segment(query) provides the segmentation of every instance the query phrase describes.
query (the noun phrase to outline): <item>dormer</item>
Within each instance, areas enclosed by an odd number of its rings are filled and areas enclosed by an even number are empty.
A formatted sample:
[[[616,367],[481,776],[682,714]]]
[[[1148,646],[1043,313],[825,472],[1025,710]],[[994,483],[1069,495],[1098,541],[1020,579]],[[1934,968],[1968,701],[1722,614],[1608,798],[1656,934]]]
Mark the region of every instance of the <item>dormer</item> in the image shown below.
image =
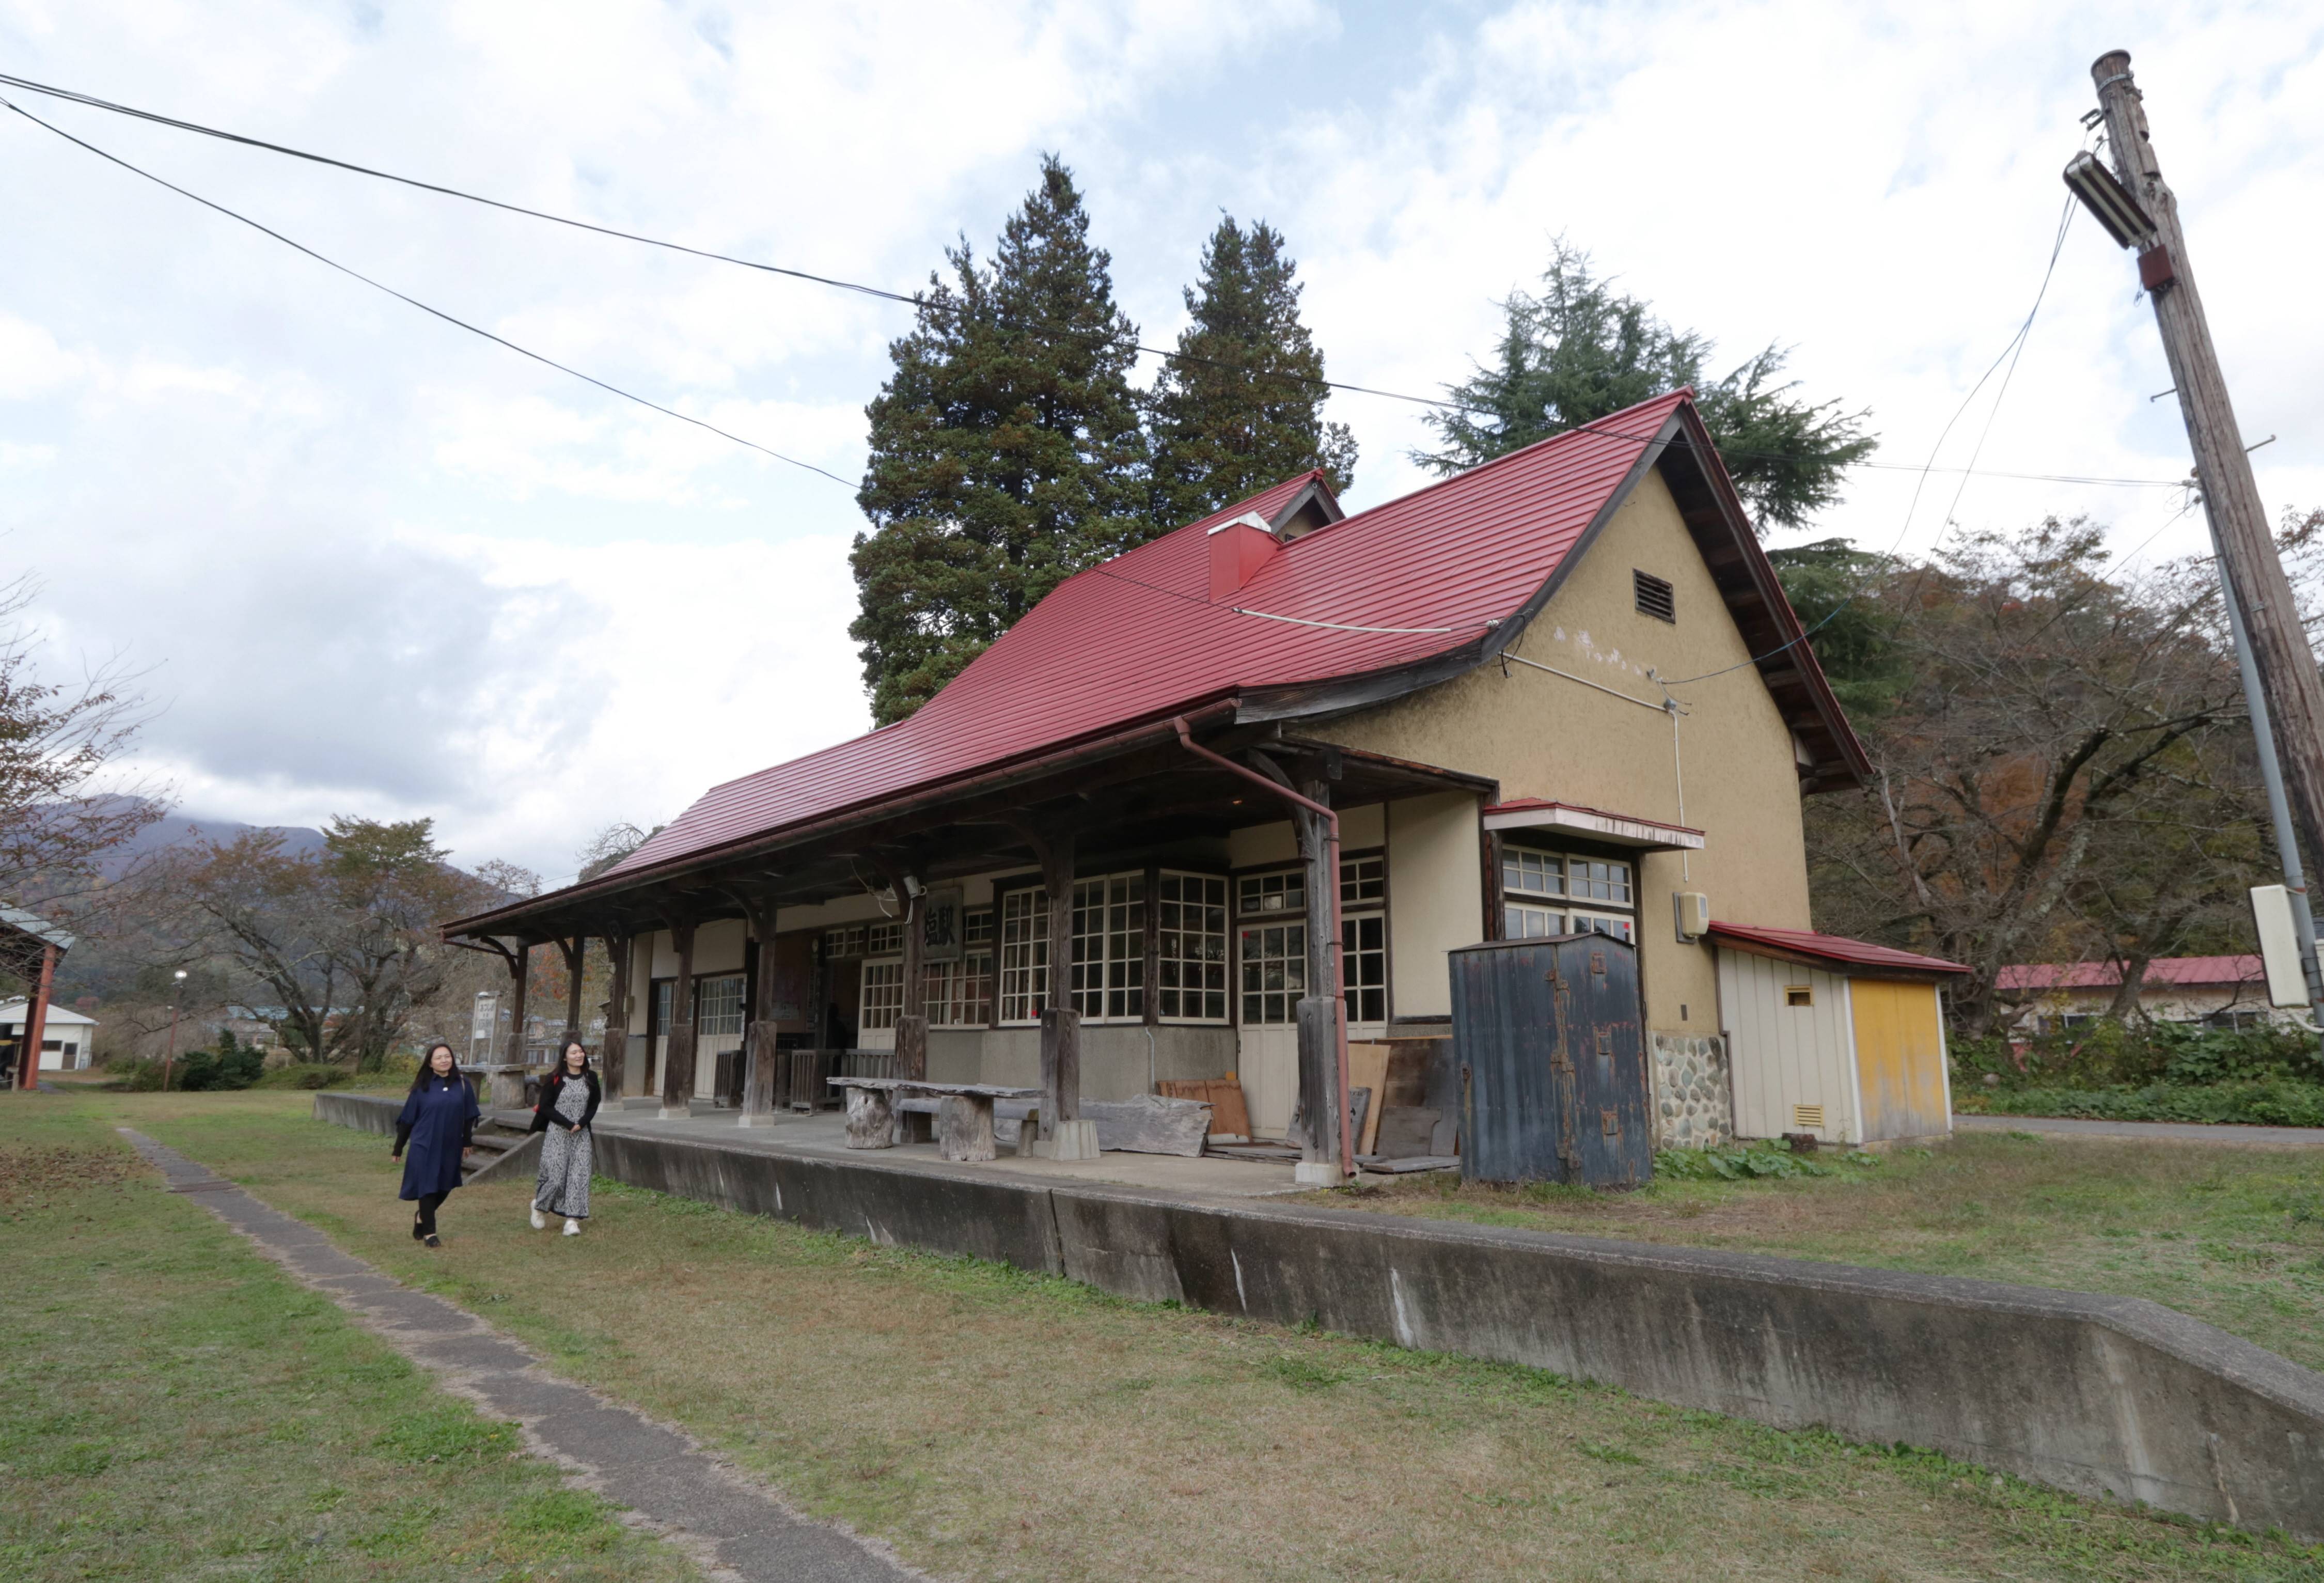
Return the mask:
[[[1280,540],[1287,543],[1314,530],[1342,520],[1344,514],[1328,483],[1316,474],[1275,514],[1269,526]]]

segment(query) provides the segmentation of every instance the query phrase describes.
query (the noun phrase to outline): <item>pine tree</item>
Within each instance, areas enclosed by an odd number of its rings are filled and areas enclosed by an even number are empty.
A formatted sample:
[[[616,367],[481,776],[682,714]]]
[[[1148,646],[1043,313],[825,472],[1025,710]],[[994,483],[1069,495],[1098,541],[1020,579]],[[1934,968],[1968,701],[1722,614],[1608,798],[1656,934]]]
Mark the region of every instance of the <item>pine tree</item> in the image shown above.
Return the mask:
[[[1677,331],[1653,316],[1650,306],[1595,275],[1588,254],[1560,240],[1538,297],[1517,291],[1502,304],[1506,326],[1493,364],[1446,390],[1463,410],[1428,415],[1444,446],[1435,453],[1415,452],[1413,459],[1443,474],[1454,473],[1682,386],[1694,385],[1701,414],[1742,497],[1766,524],[1796,527],[1838,499],[1843,471],[1877,446],[1863,426],[1866,412],[1840,413],[1836,401],[1813,405],[1795,398],[1796,382],[1777,382],[1787,354],[1772,345],[1720,380],[1705,382],[1703,371],[1712,343],[1698,333]]]
[[[1298,313],[1301,290],[1281,234],[1260,220],[1245,230],[1227,216],[1213,233],[1202,256],[1200,286],[1183,294],[1193,322],[1178,337],[1179,357],[1164,365],[1150,400],[1154,448],[1154,518],[1161,531],[1197,519],[1295,474],[1320,465],[1336,490],[1348,489],[1358,450],[1346,425],[1323,423],[1323,362]]]
[[[890,345],[894,371],[869,408],[872,453],[858,499],[873,529],[856,537],[852,558],[861,612],[849,630],[859,644],[875,721],[885,725],[908,716],[1067,575],[1146,537],[1147,452],[1136,394],[1128,382],[1137,330],[1112,301],[1109,254],[1088,242],[1088,216],[1069,170],[1054,156],[1046,156],[1038,185],[1005,225],[991,264],[979,266],[965,239],[946,253],[954,279],[933,276],[912,332]]]

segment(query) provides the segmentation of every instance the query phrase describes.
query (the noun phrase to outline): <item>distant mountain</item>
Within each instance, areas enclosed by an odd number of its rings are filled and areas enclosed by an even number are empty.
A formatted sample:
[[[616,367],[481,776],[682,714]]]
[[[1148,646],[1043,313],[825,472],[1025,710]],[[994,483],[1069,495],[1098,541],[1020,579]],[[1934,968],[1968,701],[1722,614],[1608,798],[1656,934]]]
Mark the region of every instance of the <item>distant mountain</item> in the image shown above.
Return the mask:
[[[228,819],[192,815],[179,810],[143,828],[134,836],[106,853],[100,861],[106,879],[117,878],[136,861],[165,850],[202,842],[228,844],[246,833],[256,832],[280,835],[284,855],[296,857],[320,853],[326,848],[323,832],[307,827],[285,826],[255,826]]]

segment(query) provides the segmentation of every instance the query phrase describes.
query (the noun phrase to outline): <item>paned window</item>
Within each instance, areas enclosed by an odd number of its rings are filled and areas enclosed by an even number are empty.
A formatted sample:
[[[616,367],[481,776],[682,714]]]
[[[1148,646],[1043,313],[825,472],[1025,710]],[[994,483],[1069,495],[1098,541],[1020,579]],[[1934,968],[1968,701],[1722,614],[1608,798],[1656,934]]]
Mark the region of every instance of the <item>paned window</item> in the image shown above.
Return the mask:
[[[1513,939],[1536,938],[1568,933],[1597,933],[1634,942],[1636,921],[1626,914],[1634,905],[1633,870],[1628,861],[1540,850],[1508,841],[1503,845],[1504,937]],[[1582,911],[1535,899],[1552,898],[1582,904]]]
[[[1502,867],[1504,889],[1526,895],[1561,896],[1564,894],[1564,860],[1558,855],[1512,844],[1505,846]]]
[[[1145,876],[1141,873],[1109,876],[1080,881],[1074,888],[1073,926],[1074,946],[1071,978],[1074,1006],[1084,1020],[1143,1018],[1146,908]]]
[[[1566,859],[1567,895],[1577,900],[1591,900],[1628,907],[1632,901],[1630,864],[1619,861],[1575,857]]]
[[[1565,933],[1564,915],[1560,911],[1513,903],[1507,904],[1505,910],[1505,937],[1511,939],[1540,938]]]
[[[902,1007],[903,965],[899,959],[891,958],[884,960],[867,960],[862,966],[860,1026],[864,1031],[894,1029]]]
[[[1352,1023],[1384,1023],[1387,1019],[1387,956],[1385,915],[1379,913],[1350,914],[1342,919],[1342,973],[1348,1022]]]
[[[1160,1019],[1179,1021],[1223,1021],[1227,1017],[1227,880],[1216,877],[1165,871],[1159,875],[1157,900],[1159,951],[1157,1010]]]
[[[865,954],[876,956],[900,953],[903,947],[902,921],[898,920],[870,925],[865,929],[863,948]]]
[[[674,990],[674,980],[663,980],[653,982],[653,1001],[650,1026],[657,1035],[668,1034],[671,1025],[671,1011]]]
[[[1277,873],[1242,876],[1238,881],[1237,916],[1250,918],[1287,913],[1304,915],[1306,907],[1304,870],[1293,870]]]
[[[1292,1023],[1296,1019],[1296,1003],[1306,990],[1306,928],[1303,922],[1246,926],[1240,931],[1239,952],[1240,965],[1241,1021],[1247,1026]]]
[[[1627,942],[1635,943],[1634,922],[1629,916],[1590,913],[1576,910],[1568,915],[1570,930],[1577,934],[1601,934]]]
[[[1000,909],[1000,958],[1001,1021],[1004,1023],[1036,1023],[1048,993],[1047,901],[1045,889],[1034,888],[1006,892]]]
[[[967,947],[990,946],[993,942],[995,932],[995,915],[992,907],[967,909],[964,916],[963,941]]]
[[[864,954],[865,930],[861,925],[835,928],[827,931],[825,937],[825,950],[827,958],[845,958],[859,957]]]
[[[743,1030],[745,978],[741,973],[698,979],[696,985],[696,1022],[697,1035],[705,1041],[724,1037],[739,1037]]]
[[[1368,904],[1377,904],[1384,900],[1386,889],[1384,857],[1378,855],[1342,860],[1341,866],[1341,883],[1340,898],[1343,907],[1351,908]]]
[[[939,1027],[983,1027],[991,1024],[992,1007],[992,957],[990,951],[968,951],[956,962],[927,965],[925,998],[930,1026]]]

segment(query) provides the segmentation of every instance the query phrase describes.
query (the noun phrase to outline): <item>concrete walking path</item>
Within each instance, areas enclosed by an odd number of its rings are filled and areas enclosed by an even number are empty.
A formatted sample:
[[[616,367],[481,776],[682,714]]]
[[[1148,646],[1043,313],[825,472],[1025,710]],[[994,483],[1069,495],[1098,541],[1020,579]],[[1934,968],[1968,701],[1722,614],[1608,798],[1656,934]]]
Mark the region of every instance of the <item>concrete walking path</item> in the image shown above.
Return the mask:
[[[274,1209],[201,1165],[127,1127],[121,1130],[140,1154],[162,1172],[171,1191],[193,1196],[303,1284],[327,1295],[364,1327],[431,1373],[439,1384],[498,1419],[520,1423],[532,1450],[565,1466],[572,1482],[632,1511],[650,1528],[678,1543],[717,1576],[756,1583],[888,1583],[921,1577],[870,1542],[800,1516],[756,1483],[702,1450],[689,1437],[553,1374],[536,1356],[454,1304],[410,1288],[334,1247],[320,1231]]]
[[[1953,1123],[1960,1131],[1990,1133],[2017,1131],[2063,1136],[2275,1147],[2324,1147],[2324,1128],[2217,1124],[2119,1121],[2075,1118],[2032,1117],[1956,1113]]]

